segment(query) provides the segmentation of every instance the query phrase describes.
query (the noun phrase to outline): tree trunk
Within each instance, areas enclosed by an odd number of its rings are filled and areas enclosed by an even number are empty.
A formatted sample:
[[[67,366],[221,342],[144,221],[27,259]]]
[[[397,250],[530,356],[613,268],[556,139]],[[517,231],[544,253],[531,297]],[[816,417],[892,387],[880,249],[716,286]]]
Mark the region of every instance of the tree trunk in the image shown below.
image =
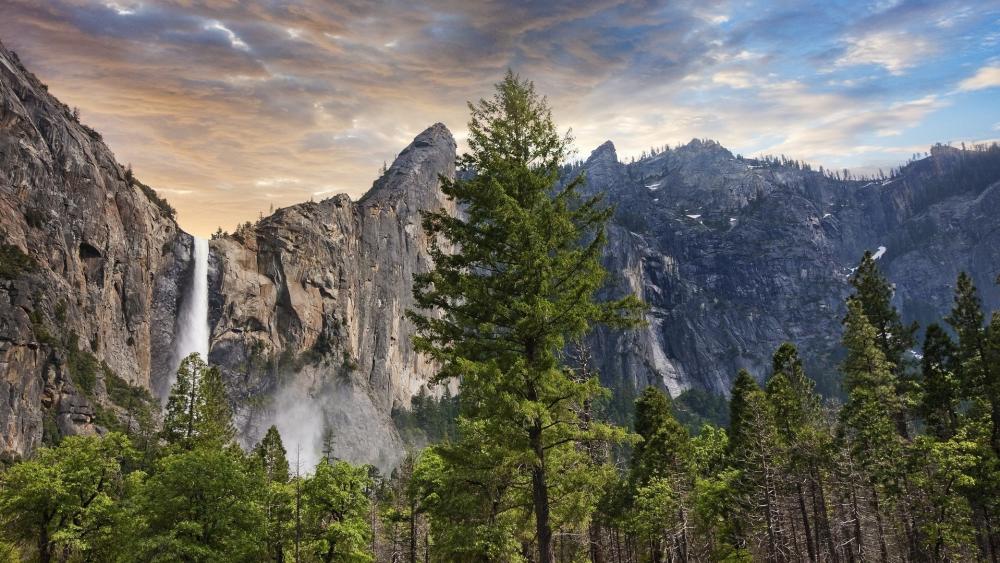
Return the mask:
[[[817,532],[816,545],[818,550],[820,542],[820,528],[822,528],[826,541],[831,560],[835,563],[839,563],[839,555],[836,548],[836,541],[833,528],[830,524],[823,481],[818,469],[814,469],[814,478],[811,482],[814,494],[817,500],[814,509],[817,514]]]
[[[539,563],[555,563],[554,554],[552,548],[552,534],[550,520],[550,511],[544,449],[542,441],[542,432],[541,421],[536,419],[529,433],[530,442],[536,458],[532,471],[532,486],[534,509],[536,520],[536,531],[538,543]]]
[[[40,563],[50,563],[52,558],[52,547],[49,540],[49,536],[47,526],[43,525],[40,529],[38,540],[38,545],[39,559]]]
[[[410,563],[416,563],[417,555],[417,542],[416,511],[413,505],[411,503],[410,512]]]
[[[875,514],[880,550],[881,562],[886,563],[888,560],[888,551],[885,537],[885,533],[881,510],[878,498],[878,494],[876,489],[873,485],[872,490],[872,506]]]
[[[592,518],[588,531],[590,548],[590,558],[592,563],[605,563],[606,560],[604,551],[603,536],[603,532],[601,524]]]
[[[854,521],[854,532],[857,545],[856,553],[861,561],[864,561],[865,557],[861,521],[861,513],[858,505],[857,492],[852,480],[851,487],[851,501],[852,517]]]
[[[817,560],[816,553],[816,548],[814,547],[812,533],[809,520],[805,498],[801,482],[796,482],[796,486],[798,495],[799,507],[803,524],[805,540],[809,561],[814,562]]]

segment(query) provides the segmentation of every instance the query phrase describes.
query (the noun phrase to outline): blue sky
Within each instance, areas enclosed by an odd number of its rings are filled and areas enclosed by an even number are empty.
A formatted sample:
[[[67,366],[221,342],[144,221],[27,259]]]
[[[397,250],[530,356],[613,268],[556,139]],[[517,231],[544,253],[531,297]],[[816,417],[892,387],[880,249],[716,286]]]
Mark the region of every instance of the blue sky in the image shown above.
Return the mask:
[[[735,152],[782,154],[829,168],[849,168],[863,172],[892,167],[937,142],[977,142],[1000,138],[1000,0],[832,2],[623,1],[479,2],[440,0],[429,2],[319,1],[237,3],[219,0],[4,0],[0,5],[0,37],[64,102],[80,108],[84,121],[101,131],[122,162],[131,162],[140,177],[164,193],[179,210],[182,227],[201,234],[253,218],[270,207],[346,192],[357,198],[370,186],[378,168],[428,125],[441,120],[462,140],[467,114],[465,103],[487,95],[508,67],[533,80],[550,99],[559,124],[574,131],[580,159],[605,140],[612,139],[625,159],[653,146],[682,143],[694,137],[716,139]]]

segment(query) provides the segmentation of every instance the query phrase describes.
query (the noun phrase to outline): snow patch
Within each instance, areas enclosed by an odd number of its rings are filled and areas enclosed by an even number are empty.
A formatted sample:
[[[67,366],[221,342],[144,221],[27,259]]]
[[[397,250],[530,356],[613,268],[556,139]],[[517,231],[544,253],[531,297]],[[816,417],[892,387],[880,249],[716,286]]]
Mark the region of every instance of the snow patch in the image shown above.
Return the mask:
[[[701,214],[695,214],[693,215],[685,215],[689,218],[694,219],[699,219],[701,216]]]
[[[876,252],[872,255],[873,260],[877,260],[881,258],[885,253],[887,249],[885,246],[879,246]]]
[[[821,217],[824,219],[830,217],[831,215],[830,213],[826,213]]]
[[[661,183],[657,181],[657,183],[650,184],[645,186],[648,190],[654,191],[658,189]]]

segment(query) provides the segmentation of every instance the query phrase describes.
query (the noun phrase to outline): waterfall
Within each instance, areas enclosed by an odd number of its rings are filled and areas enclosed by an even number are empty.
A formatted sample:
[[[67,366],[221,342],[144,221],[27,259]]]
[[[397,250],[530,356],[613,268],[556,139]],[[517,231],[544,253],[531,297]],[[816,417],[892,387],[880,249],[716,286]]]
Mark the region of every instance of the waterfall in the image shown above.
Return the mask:
[[[207,363],[209,348],[208,303],[208,267],[209,247],[208,240],[194,237],[193,244],[193,276],[187,292],[183,299],[176,329],[175,349],[176,357],[175,366],[191,353],[197,352]]]

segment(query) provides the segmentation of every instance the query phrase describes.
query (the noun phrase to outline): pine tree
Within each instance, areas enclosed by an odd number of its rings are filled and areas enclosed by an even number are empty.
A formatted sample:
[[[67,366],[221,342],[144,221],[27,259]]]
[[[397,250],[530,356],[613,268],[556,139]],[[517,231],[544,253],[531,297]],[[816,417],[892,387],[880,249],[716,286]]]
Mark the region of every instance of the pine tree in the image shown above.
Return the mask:
[[[884,522],[886,495],[899,489],[904,467],[903,449],[895,422],[902,407],[895,389],[891,362],[887,361],[878,343],[878,331],[868,322],[859,300],[848,299],[848,313],[843,340],[847,353],[843,366],[844,384],[849,397],[840,414],[842,427],[841,433],[848,451],[846,453],[852,467],[856,464],[867,478],[872,511],[877,525],[876,535],[882,560],[888,560],[887,526]],[[856,492],[851,483],[855,517],[860,517]],[[860,542],[862,537],[858,533],[855,538]],[[856,525],[860,531],[860,519]]]
[[[333,463],[336,459],[334,451],[335,451],[336,436],[332,426],[328,421],[324,421],[324,429],[322,437],[321,453],[322,453],[324,459],[329,463]]]
[[[199,381],[200,393],[202,399],[196,422],[197,437],[199,444],[211,447],[220,447],[232,444],[236,434],[232,419],[232,410],[226,397],[221,371],[215,366],[211,366],[203,371]]]
[[[168,444],[185,449],[191,449],[199,446],[214,448],[225,446],[234,442],[235,430],[232,421],[232,411],[226,398],[221,373],[216,366],[206,366],[197,353],[193,353],[183,360],[179,368],[167,402],[161,434]]]
[[[170,390],[163,421],[162,436],[170,444],[181,444],[190,440],[195,435],[196,412],[200,407],[202,400],[199,391],[198,381],[206,366],[196,352],[185,358],[181,363],[176,373],[176,379]]]
[[[268,481],[284,483],[288,482],[290,477],[290,471],[287,453],[278,430],[273,424],[269,428],[261,442],[255,447],[254,452],[262,466]]]
[[[759,390],[759,386],[747,370],[741,369],[738,373],[732,387],[730,401],[730,416],[729,443],[730,451],[734,451],[742,447],[752,439],[752,430],[749,426],[750,415],[747,401],[750,394],[755,390]]]
[[[842,418],[858,458],[863,460],[877,482],[885,482],[893,477],[901,453],[899,440],[892,436],[893,418],[901,407],[893,384],[894,380],[891,363],[887,361],[878,343],[878,332],[868,321],[859,301],[849,298],[843,343],[848,353],[843,365],[844,383],[849,398],[842,411]]]
[[[609,427],[593,424],[585,433],[579,430],[577,407],[602,392],[596,378],[583,382],[574,381],[559,364],[559,354],[569,340],[583,335],[595,321],[623,328],[639,321],[640,304],[634,297],[612,302],[597,302],[594,296],[605,280],[600,254],[605,242],[604,228],[613,210],[601,205],[600,196],[582,200],[578,194],[582,176],[560,184],[560,166],[568,151],[569,139],[557,133],[545,100],[536,95],[533,85],[509,72],[492,98],[470,106],[469,153],[462,155],[460,180],[442,180],[442,191],[466,211],[463,217],[453,217],[443,210],[424,214],[424,230],[432,239],[430,251],[436,269],[415,278],[414,295],[418,306],[429,313],[440,310],[441,316],[409,315],[417,327],[416,348],[441,364],[438,382],[460,377],[463,414],[483,423],[483,439],[502,442],[512,456],[528,459],[539,559],[545,563],[553,561],[551,462],[579,440],[607,437]]]
[[[676,420],[671,411],[670,401],[666,394],[654,387],[647,387],[635,402],[636,430],[642,439],[632,456],[629,478],[630,494],[636,518],[640,521],[639,531],[646,535],[651,545],[651,556],[654,561],[661,561],[666,550],[676,551],[675,555],[685,560],[689,544],[688,514],[690,509],[688,496],[693,488],[693,454],[687,430]]]
[[[737,533],[748,546],[763,545],[763,558],[769,561],[787,561],[789,557],[788,542],[782,523],[780,491],[780,469],[785,462],[784,453],[781,449],[774,413],[764,393],[746,370],[741,370],[735,380],[732,392],[731,424],[732,438],[729,445],[734,467],[740,471],[736,485],[739,501],[737,511]]]
[[[986,338],[985,365],[986,384],[985,389],[987,400],[990,404],[991,427],[991,444],[996,456],[1000,459],[1000,311],[994,311],[991,320]]]
[[[876,342],[884,357],[891,367],[894,389],[897,395],[902,398],[904,407],[908,406],[912,399],[912,388],[906,377],[908,367],[905,362],[906,354],[913,346],[917,325],[904,326],[896,309],[891,303],[893,288],[881,273],[871,252],[867,250],[850,281],[856,292],[850,297],[859,303],[865,316],[876,333]],[[909,437],[906,408],[902,408],[895,412],[895,423],[898,433],[905,438]]]
[[[819,474],[825,464],[829,443],[827,429],[823,427],[819,396],[814,391],[815,383],[807,377],[795,346],[790,343],[783,343],[773,356],[773,374],[766,386],[767,398],[774,412],[781,444],[787,464],[783,474],[795,499],[798,518],[801,522],[806,553],[810,562],[819,559],[820,535],[825,536],[829,533],[825,514],[820,515],[815,506],[811,512],[819,518],[811,517],[808,506],[810,502],[806,490],[816,492],[820,481]]]
[[[983,359],[985,340],[984,317],[978,292],[971,277],[962,271],[957,278],[954,307],[946,320],[958,336],[958,346],[955,356],[957,370],[962,383],[964,398],[975,400],[983,397],[985,378]]]
[[[939,439],[947,439],[954,435],[958,427],[958,409],[961,397],[961,388],[954,369],[955,346],[950,337],[937,323],[927,326],[923,349],[922,368],[922,382],[923,390],[920,407],[920,412],[927,426],[928,432]]]
[[[254,449],[253,454],[263,473],[263,483],[264,487],[262,505],[265,523],[265,540],[270,559],[279,563],[285,561],[285,549],[292,536],[293,512],[293,491],[290,485],[290,471],[286,453],[279,432],[273,424],[268,430],[261,442]]]

